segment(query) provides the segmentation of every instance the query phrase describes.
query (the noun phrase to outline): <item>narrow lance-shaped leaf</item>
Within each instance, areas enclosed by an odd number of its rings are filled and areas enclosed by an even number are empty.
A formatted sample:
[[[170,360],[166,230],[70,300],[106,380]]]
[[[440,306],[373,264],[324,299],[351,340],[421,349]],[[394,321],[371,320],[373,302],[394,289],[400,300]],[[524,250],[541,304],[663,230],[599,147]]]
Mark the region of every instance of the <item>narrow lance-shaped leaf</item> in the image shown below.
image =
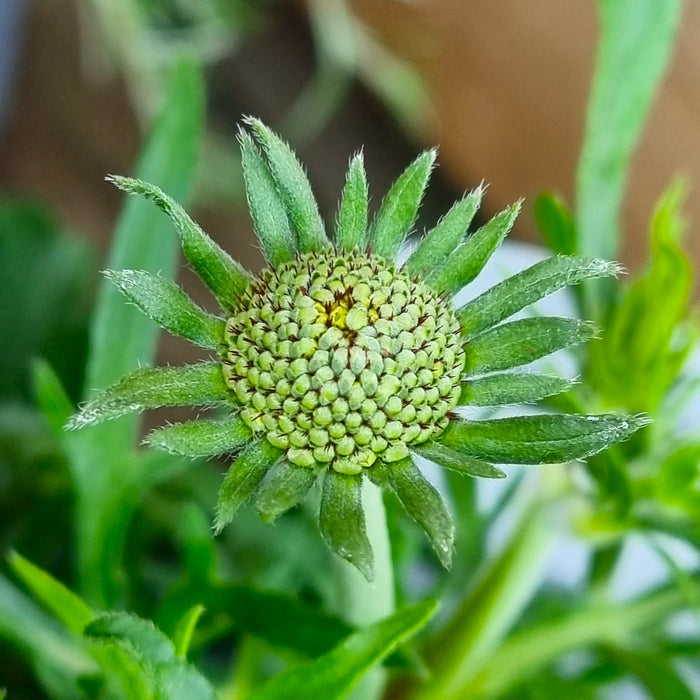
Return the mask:
[[[400,175],[387,194],[382,203],[371,228],[369,243],[374,254],[389,259],[394,259],[416,218],[430,175],[436,156],[436,151],[432,149],[423,153]]]
[[[542,236],[549,247],[554,253],[564,255],[574,255],[576,251],[576,230],[572,215],[563,202],[554,193],[546,192],[538,195],[534,204],[534,215]]]
[[[274,678],[252,694],[249,700],[287,700],[291,698],[322,698],[326,700],[341,700],[369,669],[384,658],[426,624],[436,609],[435,601],[428,601],[404,609],[389,618],[376,623],[351,635],[331,651],[311,663],[296,667]]]
[[[464,334],[471,336],[504,320],[531,304],[552,293],[566,286],[577,284],[586,279],[619,275],[623,269],[615,263],[601,260],[584,259],[562,256],[555,256],[534,265],[494,286],[463,307],[458,313]]]
[[[475,457],[460,452],[437,442],[431,442],[426,444],[415,446],[414,451],[423,457],[447,469],[466,476],[484,478],[505,478],[505,473],[492,465]]]
[[[191,643],[195,628],[200,618],[205,611],[204,605],[196,604],[187,610],[184,615],[180,618],[173,634],[173,644],[176,655],[181,658],[185,659]]]
[[[466,421],[452,422],[440,437],[439,442],[466,455],[495,462],[525,464],[560,463],[591,456],[629,437],[638,429],[648,424],[648,419],[643,416],[604,415],[545,415],[521,416],[474,422]]]
[[[276,266],[294,258],[296,250],[296,236],[290,225],[285,206],[269,168],[259,152],[252,139],[243,129],[239,129],[238,138],[242,156],[242,165],[245,182],[248,205],[265,258],[271,265]]]
[[[257,488],[267,472],[282,456],[282,451],[272,446],[266,439],[262,438],[250,443],[230,467],[225,477],[220,490],[217,503],[214,529],[217,534],[232,520],[237,510],[252,494]]]
[[[454,294],[477,277],[493,254],[501,244],[511,229],[520,210],[522,201],[518,201],[494,217],[472,235],[447,258],[442,265],[436,268],[428,275],[427,283],[439,292],[444,293]]]
[[[360,152],[355,155],[350,163],[336,219],[336,234],[335,241],[337,248],[350,251],[361,246],[365,240],[367,229],[368,207],[368,185],[365,171],[363,154]]]
[[[428,271],[439,268],[459,244],[465,235],[481,203],[484,190],[484,186],[479,186],[453,205],[444,217],[423,238],[418,247],[411,255],[406,263],[405,270],[411,275],[423,275]]]
[[[536,317],[518,320],[493,328],[473,338],[466,346],[465,374],[471,375],[508,369],[529,363],[557,351],[591,339],[595,336],[596,329],[592,323],[567,318],[545,317]]]
[[[251,275],[236,261],[207,235],[189,216],[182,206],[156,186],[134,178],[111,175],[106,178],[124,192],[143,196],[151,201],[169,216],[179,236],[185,256],[198,276],[216,297],[222,308],[232,310],[236,308],[236,301],[243,293],[252,279]]]
[[[355,566],[369,582],[373,579],[373,554],[367,534],[362,499],[362,475],[342,475],[329,469],[324,476],[322,497],[319,516],[319,522],[322,536],[332,551]]]
[[[262,147],[267,157],[269,168],[277,184],[277,188],[286,207],[289,220],[296,231],[299,250],[303,252],[320,251],[330,246],[314,195],[303,167],[289,146],[258,119],[248,118],[245,122],[252,128],[255,137]]]
[[[206,420],[197,420],[170,425],[151,432],[147,438],[147,442],[151,445],[169,452],[195,458],[212,456],[236,451],[248,442],[253,436],[252,432],[238,415],[222,419]]]
[[[531,373],[503,373],[471,380],[463,383],[459,404],[482,406],[500,406],[509,404],[532,403],[540,401],[550,396],[565,392],[573,386],[574,382],[560,377]]]
[[[34,396],[37,404],[52,428],[57,434],[61,431],[74,411],[74,407],[63,386],[60,379],[51,366],[45,360],[37,359],[31,364],[31,374]]]
[[[162,277],[140,270],[108,270],[103,273],[110,280],[151,319],[170,332],[186,339],[199,346],[216,350],[223,342],[225,326],[224,321],[205,312],[195,304],[178,285]]]
[[[272,522],[284,513],[301,502],[318,477],[318,471],[310,468],[294,466],[284,461],[281,461],[271,468],[268,477],[261,486],[257,495],[256,504],[259,513],[265,521]]]
[[[139,369],[133,372],[83,405],[78,413],[67,423],[67,428],[76,429],[99,423],[128,413],[166,406],[197,405],[208,405],[230,400],[231,393],[225,383],[219,363],[212,362],[176,367],[163,367]]]

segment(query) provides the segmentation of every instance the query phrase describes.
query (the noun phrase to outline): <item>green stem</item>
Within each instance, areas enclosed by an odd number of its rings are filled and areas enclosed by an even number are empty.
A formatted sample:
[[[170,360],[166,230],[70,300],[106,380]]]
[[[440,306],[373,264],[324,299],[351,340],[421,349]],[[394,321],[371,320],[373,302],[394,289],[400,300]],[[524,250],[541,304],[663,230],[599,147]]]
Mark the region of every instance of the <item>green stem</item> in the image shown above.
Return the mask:
[[[333,612],[350,624],[361,627],[371,624],[392,614],[395,610],[394,572],[384,506],[381,489],[365,478],[363,489],[363,501],[366,518],[367,533],[374,552],[374,581],[368,583],[355,567],[339,557],[333,556],[333,570],[335,582],[335,598],[328,604]],[[364,677],[349,696],[349,700],[374,700],[382,696],[385,683],[385,674],[382,668],[374,668]]]

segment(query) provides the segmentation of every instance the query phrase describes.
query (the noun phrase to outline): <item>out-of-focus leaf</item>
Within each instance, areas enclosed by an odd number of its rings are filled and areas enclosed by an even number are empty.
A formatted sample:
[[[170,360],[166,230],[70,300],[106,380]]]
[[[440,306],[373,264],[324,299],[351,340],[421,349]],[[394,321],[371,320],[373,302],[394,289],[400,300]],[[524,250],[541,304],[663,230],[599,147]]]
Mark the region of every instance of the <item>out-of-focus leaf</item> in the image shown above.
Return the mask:
[[[572,214],[563,202],[553,193],[546,192],[538,195],[534,204],[534,211],[536,222],[545,241],[549,247],[554,253],[562,255],[576,255],[576,230]]]
[[[690,444],[682,447],[671,454],[663,463],[657,477],[657,488],[659,496],[668,503],[682,503],[687,493],[688,489],[692,487],[700,474],[700,444]]]
[[[185,614],[180,618],[173,634],[173,643],[176,655],[181,658],[185,658],[189,649],[194,631],[197,623],[205,610],[204,606],[200,604],[196,604],[187,610]]]
[[[36,360],[31,366],[33,391],[37,404],[47,420],[54,433],[60,434],[69,418],[74,411],[74,407],[67,395],[61,381],[50,365],[44,360]]]
[[[250,700],[287,700],[291,698],[322,698],[326,700],[341,700],[363,675],[376,663],[380,661],[424,626],[435,611],[436,602],[428,601],[402,610],[390,617],[353,634],[331,651],[313,662],[295,668],[274,678],[250,696]]]

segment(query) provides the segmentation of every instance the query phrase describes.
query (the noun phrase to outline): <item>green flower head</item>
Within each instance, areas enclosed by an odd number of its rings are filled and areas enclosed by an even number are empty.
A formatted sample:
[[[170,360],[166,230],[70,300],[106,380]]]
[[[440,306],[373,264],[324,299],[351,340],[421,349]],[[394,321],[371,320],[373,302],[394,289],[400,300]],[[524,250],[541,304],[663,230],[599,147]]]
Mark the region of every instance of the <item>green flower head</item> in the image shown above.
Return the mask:
[[[368,224],[368,190],[361,153],[352,158],[337,215],[333,240],[328,236],[304,170],[289,147],[260,121],[250,118],[238,133],[249,206],[267,266],[255,277],[221,250],[172,199],[153,185],[123,177],[109,177],[120,189],[149,198],[170,216],[180,236],[185,256],[218,301],[223,313],[212,316],[195,305],[175,283],[143,271],[123,270],[105,273],[128,298],[165,329],[213,352],[210,360],[190,366],[138,369],[88,402],[68,425],[76,429],[130,412],[170,405],[221,406],[225,416],[166,426],[149,435],[151,445],[193,457],[237,453],[221,486],[215,521],[217,532],[230,522],[238,508],[253,494],[261,517],[271,521],[300,502],[319,477],[323,480],[319,521],[322,534],[331,549],[372,578],[372,552],[366,536],[361,491],[364,476],[392,492],[427,533],[442,564],[450,566],[455,528],[443,501],[414,462],[417,455],[471,477],[504,477],[492,463],[551,464],[589,456],[628,436],[646,422],[643,417],[567,415],[533,415],[476,421],[457,416],[457,406],[494,406],[532,402],[566,391],[572,383],[559,377],[511,370],[594,336],[593,325],[575,319],[542,317],[508,320],[519,311],[561,287],[620,272],[613,262],[555,256],[503,281],[458,309],[451,302],[456,293],[475,278],[511,229],[520,205],[511,206],[467,236],[482,197],[481,188],[467,194],[427,233],[402,267],[395,260],[416,218],[436,155],[432,150],[421,154],[398,178]]]

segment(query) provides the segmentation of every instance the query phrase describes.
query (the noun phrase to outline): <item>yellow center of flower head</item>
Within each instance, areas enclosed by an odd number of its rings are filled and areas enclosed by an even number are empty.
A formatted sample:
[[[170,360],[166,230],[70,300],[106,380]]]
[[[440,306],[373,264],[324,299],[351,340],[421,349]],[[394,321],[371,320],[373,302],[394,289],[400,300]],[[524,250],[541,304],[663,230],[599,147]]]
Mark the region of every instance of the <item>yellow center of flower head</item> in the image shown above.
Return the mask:
[[[223,363],[226,381],[242,405],[241,416],[248,426],[285,452],[289,463],[307,468],[322,463],[340,473],[355,474],[377,461],[394,462],[408,456],[409,445],[421,443],[442,432],[448,424],[447,413],[457,405],[465,356],[460,339],[460,327],[453,310],[428,287],[412,279],[381,258],[364,254],[327,252],[301,255],[275,269],[266,268],[249,287],[242,301],[245,309],[228,319],[226,332],[227,352]]]

